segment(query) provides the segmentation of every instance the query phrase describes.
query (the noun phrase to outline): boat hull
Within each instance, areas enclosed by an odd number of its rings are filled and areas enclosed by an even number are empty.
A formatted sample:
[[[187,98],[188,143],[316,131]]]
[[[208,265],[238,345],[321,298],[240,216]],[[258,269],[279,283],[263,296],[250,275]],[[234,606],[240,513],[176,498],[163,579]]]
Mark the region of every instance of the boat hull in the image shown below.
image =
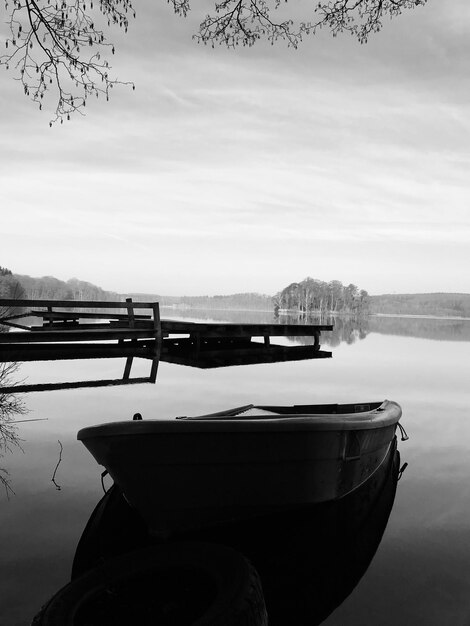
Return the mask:
[[[113,423],[84,429],[78,435],[97,461],[106,468],[129,502],[139,511],[153,534],[161,536],[268,513],[338,499],[352,492],[366,481],[381,466],[389,451],[402,410],[394,402],[373,415],[331,416],[284,415],[279,419],[234,419],[158,420]]]
[[[171,537],[177,547],[182,542],[202,542],[227,546],[246,556],[260,575],[269,616],[269,626],[292,624],[313,626],[322,623],[327,617],[352,591],[366,571],[382,538],[394,500],[400,464],[395,438],[386,459],[372,477],[352,493],[338,500],[219,525]],[[125,501],[117,486],[113,486],[98,504],[90,519],[77,547],[72,574],[74,578],[116,556],[162,543],[157,539],[149,537],[140,517]]]

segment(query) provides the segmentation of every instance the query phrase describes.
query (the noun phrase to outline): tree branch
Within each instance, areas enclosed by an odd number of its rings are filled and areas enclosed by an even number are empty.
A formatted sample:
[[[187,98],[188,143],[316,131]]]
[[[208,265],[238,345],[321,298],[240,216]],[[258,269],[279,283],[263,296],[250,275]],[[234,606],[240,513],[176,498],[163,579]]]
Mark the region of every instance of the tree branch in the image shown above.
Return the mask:
[[[70,118],[71,113],[83,110],[89,97],[103,95],[109,100],[110,90],[117,84],[126,84],[134,86],[130,81],[125,83],[109,77],[109,62],[101,57],[104,49],[114,53],[114,45],[106,40],[103,30],[97,25],[100,18],[109,26],[116,25],[127,31],[129,13],[136,17],[130,0],[97,0],[97,9],[92,0],[15,0],[10,10],[8,0],[4,0],[9,16],[9,36],[4,43],[8,52],[0,57],[0,64],[16,72],[16,78],[21,81],[24,91],[41,109],[44,98],[49,90],[54,90],[56,94],[55,114],[50,124]]]
[[[135,85],[131,82],[123,82],[109,76],[109,62],[101,56],[106,51],[114,52],[114,45],[107,40],[103,30],[97,23],[104,21],[104,26],[116,25],[126,31],[129,24],[128,15],[136,16],[131,0],[14,0],[11,8],[8,0],[3,0],[9,17],[8,24],[10,33],[5,42],[7,53],[0,57],[0,64],[15,72],[26,94],[41,108],[47,91],[54,91],[56,95],[55,115],[49,124],[67,119],[76,111],[82,113],[89,97],[102,95],[109,99],[110,91],[117,84]],[[215,0],[214,10],[203,19],[194,37],[197,41],[214,46],[218,44],[233,47],[240,45],[251,46],[263,38],[273,43],[279,39],[286,41],[287,45],[297,48],[304,35],[314,34],[321,28],[329,28],[334,36],[347,30],[363,44],[371,34],[380,30],[386,17],[393,18],[405,11],[426,4],[426,0],[320,0],[313,11],[313,19],[309,21],[275,20],[274,16],[281,5],[281,0]],[[186,16],[190,8],[189,0],[167,0],[177,15]]]

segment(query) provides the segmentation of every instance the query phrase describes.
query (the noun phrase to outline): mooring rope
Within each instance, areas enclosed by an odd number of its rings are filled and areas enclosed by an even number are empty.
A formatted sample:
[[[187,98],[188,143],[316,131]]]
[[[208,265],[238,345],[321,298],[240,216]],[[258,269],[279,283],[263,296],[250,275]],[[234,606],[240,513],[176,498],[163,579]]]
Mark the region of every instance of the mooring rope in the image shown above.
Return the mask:
[[[405,441],[409,439],[409,437],[404,428],[400,423],[401,422],[397,422],[398,426],[400,430],[401,436],[401,441]]]

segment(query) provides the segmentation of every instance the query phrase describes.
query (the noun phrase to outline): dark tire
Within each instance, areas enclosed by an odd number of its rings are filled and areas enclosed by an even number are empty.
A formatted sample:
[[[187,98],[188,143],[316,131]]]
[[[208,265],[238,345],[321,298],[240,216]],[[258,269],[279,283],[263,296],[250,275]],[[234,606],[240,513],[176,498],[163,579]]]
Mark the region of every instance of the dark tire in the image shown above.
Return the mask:
[[[179,542],[155,546],[131,552],[105,562],[62,588],[42,609],[32,622],[33,626],[149,626],[267,626],[268,620],[259,576],[249,561],[241,554],[228,547],[200,542]]]

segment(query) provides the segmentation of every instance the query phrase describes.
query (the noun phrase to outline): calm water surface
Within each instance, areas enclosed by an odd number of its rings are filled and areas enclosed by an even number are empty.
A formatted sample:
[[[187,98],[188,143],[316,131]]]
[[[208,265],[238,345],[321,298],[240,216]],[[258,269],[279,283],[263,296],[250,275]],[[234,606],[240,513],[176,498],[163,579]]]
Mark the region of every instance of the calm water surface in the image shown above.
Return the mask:
[[[250,403],[288,404],[373,401],[387,398],[399,401],[403,410],[402,422],[411,439],[399,445],[402,461],[409,464],[398,486],[396,499],[382,542],[365,576],[344,603],[323,623],[330,626],[412,624],[469,626],[470,622],[470,372],[469,358],[470,322],[374,319],[363,329],[346,328],[332,339],[333,359],[244,366],[205,371],[161,362],[156,384],[26,394],[24,399],[30,413],[24,417],[48,420],[17,425],[22,448],[4,453],[0,466],[8,469],[15,494],[8,498],[0,491],[0,625],[7,626],[27,625],[43,603],[69,580],[71,565],[77,542],[90,514],[102,494],[99,467],[75,435],[80,428],[98,423],[131,418],[138,411],[145,419],[211,412]],[[16,376],[31,383],[121,377],[124,364],[114,359],[101,361],[22,364]],[[133,375],[148,375],[149,363],[135,361]],[[227,314],[200,314],[200,318],[232,321]],[[56,474],[57,489],[51,480],[60,452],[59,440],[63,446],[62,459]],[[247,313],[242,315],[245,321],[268,321]],[[327,334],[322,335],[322,347],[328,350]]]

